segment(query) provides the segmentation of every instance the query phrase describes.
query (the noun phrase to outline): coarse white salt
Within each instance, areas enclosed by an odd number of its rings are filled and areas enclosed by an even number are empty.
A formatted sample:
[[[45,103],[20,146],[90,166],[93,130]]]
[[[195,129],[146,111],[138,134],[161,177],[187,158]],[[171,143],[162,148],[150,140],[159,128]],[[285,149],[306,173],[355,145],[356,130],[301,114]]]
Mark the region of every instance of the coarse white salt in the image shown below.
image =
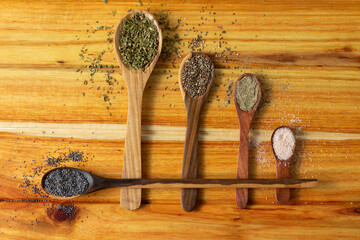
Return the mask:
[[[295,138],[294,134],[289,128],[285,127],[281,127],[281,128],[276,129],[273,135],[272,142],[273,149],[275,154],[279,160],[288,160],[293,154],[295,146]]]

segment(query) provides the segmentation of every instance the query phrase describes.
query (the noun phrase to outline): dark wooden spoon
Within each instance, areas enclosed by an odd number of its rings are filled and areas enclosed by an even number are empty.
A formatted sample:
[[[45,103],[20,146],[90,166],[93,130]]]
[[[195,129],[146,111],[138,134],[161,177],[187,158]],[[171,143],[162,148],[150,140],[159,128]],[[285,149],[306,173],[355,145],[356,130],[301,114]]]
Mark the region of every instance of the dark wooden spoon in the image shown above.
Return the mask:
[[[235,85],[234,98],[235,107],[237,112],[239,123],[240,128],[239,151],[238,156],[237,179],[248,179],[248,138],[250,126],[253,116],[256,111],[260,101],[261,97],[261,88],[260,84],[255,75],[249,73],[245,73],[238,79]],[[258,97],[257,101],[254,106],[251,110],[247,112],[240,109],[239,105],[236,98],[236,89],[238,82],[242,80],[245,76],[249,76],[255,79],[258,85]],[[238,207],[242,209],[246,207],[248,199],[248,189],[244,188],[240,189],[236,189],[236,202]]]
[[[279,159],[274,150],[273,143],[273,138],[276,131],[281,128],[287,128],[294,134],[292,130],[288,127],[284,126],[281,126],[274,130],[274,131],[271,137],[272,148],[276,163],[276,178],[279,179],[289,179],[290,177],[290,169],[291,161],[295,151],[294,152],[296,145],[296,140],[292,150],[292,154],[288,159],[284,160],[279,160]],[[276,188],[275,192],[276,200],[281,204],[285,204],[290,198],[290,188],[285,188],[279,189],[281,188]]]
[[[199,96],[192,97],[187,94],[183,87],[181,77],[183,68],[185,63],[188,59],[192,57],[192,53],[189,53],[183,60],[180,66],[179,76],[179,80],[180,90],[185,103],[186,110],[187,114],[187,125],[184,149],[183,159],[182,178],[187,179],[197,178],[198,156],[198,130],[201,111],[202,107],[206,100],[211,88],[214,78],[214,64],[213,67],[212,78],[210,79],[210,83],[208,84],[207,89],[203,95]],[[196,204],[197,196],[197,189],[181,189],[181,203],[182,207],[185,211],[189,212],[193,210]],[[195,54],[202,54],[200,53],[193,53]]]
[[[274,179],[260,179],[256,180],[240,179],[120,179],[104,178],[76,168],[66,167],[59,167],[51,170],[44,174],[41,183],[42,188],[53,198],[67,200],[82,196],[99,190],[108,188],[119,187],[126,189],[157,188],[157,189],[172,188],[234,188],[238,187],[261,188],[276,188],[274,187],[283,188],[287,187],[298,188],[306,188],[315,187],[318,183],[316,179],[284,179],[280,180]],[[52,194],[47,191],[45,181],[50,173],[59,169],[67,169],[81,173],[85,177],[89,184],[87,189],[83,193],[69,197],[62,197]]]

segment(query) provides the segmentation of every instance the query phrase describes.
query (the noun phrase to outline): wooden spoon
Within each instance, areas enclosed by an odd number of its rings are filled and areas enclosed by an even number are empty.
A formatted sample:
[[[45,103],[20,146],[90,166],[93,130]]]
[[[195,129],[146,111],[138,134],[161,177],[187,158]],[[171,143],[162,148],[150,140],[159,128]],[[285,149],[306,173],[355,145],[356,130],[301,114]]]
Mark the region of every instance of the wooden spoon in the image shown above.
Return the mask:
[[[53,198],[67,200],[82,196],[89,193],[101,190],[102,189],[117,187],[134,189],[135,188],[155,188],[159,189],[170,188],[234,188],[238,187],[259,188],[273,188],[277,187],[308,188],[317,186],[317,179],[261,179],[257,180],[239,179],[118,179],[106,178],[95,175],[80,169],[68,167],[62,167],[49,170],[42,178],[41,185],[45,192],[46,192]],[[81,173],[85,177],[89,184],[87,189],[81,194],[69,197],[62,197],[55,195],[53,195],[47,191],[45,184],[45,180],[50,173],[59,169],[67,169]]]
[[[143,92],[150,75],[153,71],[154,67],[157,62],[161,52],[162,46],[162,33],[158,23],[152,15],[145,11],[139,10],[137,11],[133,11],[127,14],[119,23],[116,29],[115,36],[115,50],[118,63],[120,67],[127,86],[128,94],[128,110],[124,158],[123,171],[122,178],[142,178],[141,167],[141,112]],[[132,18],[136,12],[144,13],[147,18],[153,20],[158,32],[159,38],[158,50],[157,54],[150,65],[143,71],[138,69],[134,69],[123,63],[119,46],[120,36],[124,20]],[[141,201],[141,189],[123,189],[120,196],[121,202],[120,201],[122,207],[129,210],[134,210],[140,207]]]
[[[238,159],[237,178],[242,179],[248,179],[248,138],[251,121],[258,106],[261,98],[261,88],[260,84],[255,75],[247,73],[245,73],[238,79],[235,85],[235,90],[234,99],[235,107],[237,112],[240,128],[239,150]],[[253,109],[247,112],[240,109],[239,105],[236,98],[236,89],[238,82],[242,80],[245,76],[249,76],[255,79],[258,85],[258,97],[257,101],[254,106]],[[238,207],[242,209],[246,207],[248,199],[248,189],[244,188],[236,189],[236,202]]]
[[[291,160],[294,154],[296,145],[296,140],[292,151],[292,155],[287,159],[283,160],[279,160],[279,159],[274,150],[273,143],[273,138],[276,131],[281,128],[287,128],[294,134],[289,127],[283,126],[281,126],[274,130],[274,131],[271,137],[272,148],[276,163],[276,178],[279,179],[289,179],[290,177],[290,170]],[[284,204],[289,200],[290,196],[290,190],[289,188],[285,188],[279,189],[281,188],[276,188],[275,193],[276,199],[280,204]]]
[[[179,80],[180,90],[185,103],[186,110],[187,114],[187,125],[184,149],[183,159],[182,178],[187,179],[197,178],[198,156],[198,132],[199,122],[201,110],[203,106],[210,91],[214,78],[214,64],[213,67],[212,78],[211,78],[206,90],[204,94],[200,96],[191,97],[185,92],[183,87],[181,78],[184,65],[187,60],[192,57],[192,53],[189,53],[183,60],[180,66],[179,76]],[[181,203],[182,207],[185,211],[189,212],[193,210],[196,204],[197,196],[197,189],[181,189]],[[195,54],[202,54],[200,53],[193,53]]]

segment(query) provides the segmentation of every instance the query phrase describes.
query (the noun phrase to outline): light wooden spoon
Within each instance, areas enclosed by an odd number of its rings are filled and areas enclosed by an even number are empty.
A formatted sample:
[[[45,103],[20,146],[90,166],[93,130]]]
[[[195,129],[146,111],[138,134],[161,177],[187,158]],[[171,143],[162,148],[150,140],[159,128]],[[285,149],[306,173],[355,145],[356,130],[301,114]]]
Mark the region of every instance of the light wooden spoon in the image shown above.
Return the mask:
[[[212,78],[211,78],[206,90],[204,94],[200,96],[191,97],[184,91],[181,79],[182,71],[186,61],[194,55],[190,52],[183,60],[180,66],[179,75],[179,80],[180,90],[185,104],[187,115],[187,125],[185,141],[184,148],[183,160],[182,177],[184,179],[190,179],[197,178],[198,156],[198,130],[201,111],[202,107],[206,100],[211,88],[214,78],[214,71],[215,67],[213,66]],[[196,204],[197,196],[197,189],[181,189],[181,203],[182,207],[185,211],[189,212],[193,210]],[[200,53],[193,53],[196,54],[202,54]]]
[[[247,73],[245,73],[238,79],[235,85],[234,98],[235,107],[237,112],[240,128],[239,151],[238,156],[237,179],[248,179],[248,138],[251,121],[258,106],[261,98],[261,88],[260,84],[255,75]],[[242,80],[245,76],[249,76],[255,79],[258,85],[258,99],[253,108],[253,109],[247,112],[240,109],[239,105],[236,98],[236,90],[238,82]],[[238,207],[242,209],[246,207],[248,199],[248,188],[240,188],[236,190],[236,202]]]
[[[129,13],[120,20],[115,32],[115,50],[118,63],[120,67],[127,86],[128,94],[128,111],[125,144],[124,160],[122,178],[142,178],[141,167],[141,113],[143,92],[150,75],[151,74],[160,55],[162,47],[162,33],[159,24],[152,15],[145,11],[137,10]],[[134,69],[123,63],[120,50],[119,49],[119,42],[124,20],[132,18],[136,12],[144,13],[147,18],[153,20],[158,32],[159,38],[158,50],[157,54],[150,65],[143,71],[138,69]],[[129,210],[134,210],[140,207],[141,201],[141,189],[122,189],[120,199],[122,207]]]
[[[283,126],[281,126],[274,130],[274,131],[271,137],[272,148],[276,163],[276,178],[279,179],[289,179],[290,177],[290,167],[292,158],[294,154],[296,145],[296,140],[292,150],[292,154],[288,159],[284,160],[279,160],[279,159],[275,152],[273,145],[273,138],[276,131],[281,128],[287,128],[294,134],[289,127]],[[275,193],[276,199],[280,204],[284,204],[289,200],[290,196],[290,188],[285,188],[279,189],[281,188],[276,188]],[[295,134],[294,137],[295,139]]]

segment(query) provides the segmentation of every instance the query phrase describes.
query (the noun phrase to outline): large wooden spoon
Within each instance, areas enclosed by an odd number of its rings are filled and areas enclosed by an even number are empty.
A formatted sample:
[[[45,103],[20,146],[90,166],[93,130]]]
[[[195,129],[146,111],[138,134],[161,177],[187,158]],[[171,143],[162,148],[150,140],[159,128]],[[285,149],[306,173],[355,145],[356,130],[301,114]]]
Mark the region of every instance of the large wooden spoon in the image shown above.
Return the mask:
[[[261,88],[260,84],[255,75],[247,73],[245,73],[238,79],[235,85],[234,102],[238,117],[240,128],[239,151],[238,156],[237,179],[248,179],[248,138],[251,121],[258,106],[261,98]],[[258,97],[257,101],[251,111],[245,111],[241,110],[237,101],[236,96],[236,90],[238,82],[242,80],[245,76],[249,76],[256,80],[258,87]],[[236,190],[236,202],[238,207],[242,209],[246,207],[248,199],[248,188],[240,188]]]
[[[274,135],[275,133],[278,129],[283,128],[288,128],[291,132],[295,140],[295,136],[294,134],[290,128],[285,126],[281,126],[274,130],[274,131],[271,137],[272,148],[276,163],[276,178],[279,179],[289,179],[290,177],[290,170],[291,160],[293,156],[295,151],[296,141],[295,142],[292,150],[292,154],[288,159],[280,160],[277,155],[274,149],[274,143],[273,145]],[[285,204],[290,198],[290,188],[283,188],[281,189],[276,187],[275,194],[277,202],[281,204]]]
[[[80,169],[68,167],[59,167],[51,170],[44,174],[41,183],[41,185],[44,190],[50,197],[64,200],[68,200],[88,194],[97,191],[108,188],[118,187],[125,188],[155,188],[159,189],[170,188],[234,188],[238,187],[259,188],[284,188],[288,187],[297,188],[305,188],[314,187],[318,184],[316,179],[261,179],[257,180],[239,179],[118,179],[102,177]],[[65,169],[82,174],[88,182],[88,186],[85,191],[76,195],[65,197],[51,194],[47,189],[46,182],[47,178],[52,172]],[[58,183],[52,183],[55,185]]]
[[[158,23],[152,15],[145,11],[137,10],[139,11],[133,11],[127,14],[119,23],[116,29],[115,36],[115,50],[118,63],[120,67],[127,86],[128,94],[128,110],[124,158],[123,171],[122,178],[142,178],[141,167],[141,113],[143,92],[150,75],[152,72],[161,52],[162,46],[162,33]],[[136,12],[144,13],[147,18],[153,20],[158,32],[159,37],[158,50],[157,54],[150,65],[143,71],[138,69],[134,69],[123,63],[119,46],[120,36],[124,21],[133,17]],[[129,210],[134,210],[140,207],[141,201],[141,189],[122,189],[120,199],[122,207]]]
[[[185,103],[186,110],[187,114],[187,126],[185,139],[183,159],[182,178],[185,179],[190,179],[197,178],[198,156],[198,131],[200,115],[202,107],[206,100],[211,88],[214,78],[214,64],[213,69],[212,76],[205,92],[203,95],[192,97],[187,94],[183,87],[181,79],[182,73],[183,68],[187,60],[192,57],[192,53],[189,53],[183,60],[180,66],[179,76],[179,80],[180,90]],[[181,203],[182,207],[185,211],[189,212],[193,210],[196,204],[197,196],[197,189],[181,189]],[[195,54],[202,54],[200,53],[193,53]]]

